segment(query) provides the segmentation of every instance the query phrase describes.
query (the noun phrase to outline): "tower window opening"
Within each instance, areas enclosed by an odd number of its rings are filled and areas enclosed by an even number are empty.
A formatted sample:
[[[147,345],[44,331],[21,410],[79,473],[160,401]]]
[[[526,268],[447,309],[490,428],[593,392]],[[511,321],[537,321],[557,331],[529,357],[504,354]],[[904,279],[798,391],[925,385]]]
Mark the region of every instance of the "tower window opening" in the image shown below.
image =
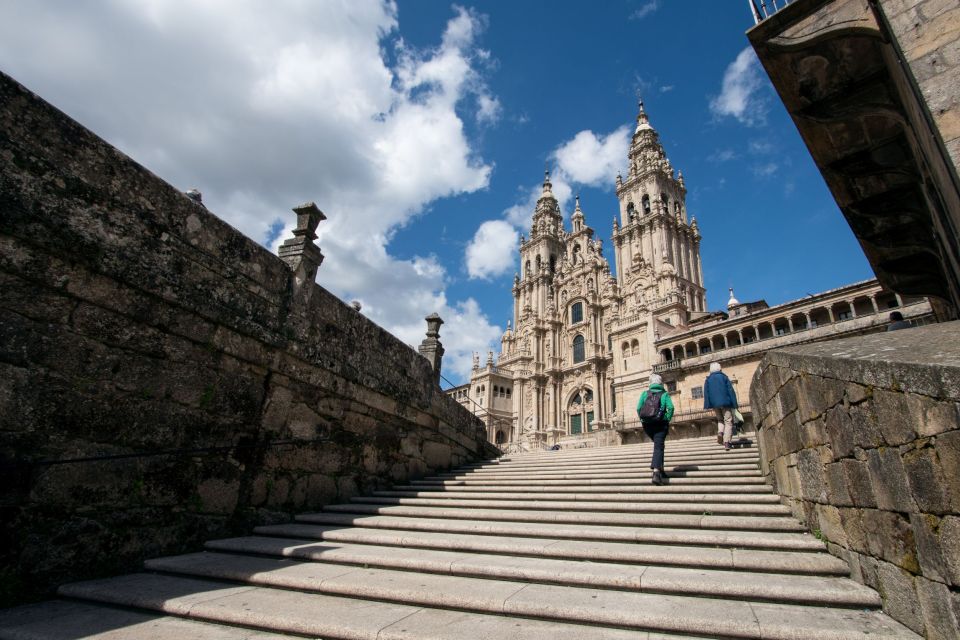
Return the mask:
[[[644,214],[648,214],[651,212],[649,195],[645,194],[642,197],[642,206]]]
[[[571,323],[575,324],[579,323],[583,321],[583,306],[582,302],[575,302],[571,307]]]
[[[585,361],[585,350],[584,337],[581,335],[576,335],[573,340],[573,363],[579,363]]]

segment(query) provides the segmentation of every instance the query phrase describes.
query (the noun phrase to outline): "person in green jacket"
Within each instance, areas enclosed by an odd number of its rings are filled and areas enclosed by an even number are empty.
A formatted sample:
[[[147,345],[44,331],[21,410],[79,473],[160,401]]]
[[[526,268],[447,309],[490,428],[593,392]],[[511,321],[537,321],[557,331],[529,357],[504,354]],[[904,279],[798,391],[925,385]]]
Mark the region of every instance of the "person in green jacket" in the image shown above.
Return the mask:
[[[657,374],[651,374],[649,388],[641,394],[637,406],[637,412],[646,435],[652,440],[654,445],[650,468],[653,469],[652,484],[661,485],[669,479],[664,470],[664,446],[669,427],[669,423],[674,413],[674,407],[670,395],[666,391],[662,383],[662,378]],[[647,405],[648,395],[652,401]]]

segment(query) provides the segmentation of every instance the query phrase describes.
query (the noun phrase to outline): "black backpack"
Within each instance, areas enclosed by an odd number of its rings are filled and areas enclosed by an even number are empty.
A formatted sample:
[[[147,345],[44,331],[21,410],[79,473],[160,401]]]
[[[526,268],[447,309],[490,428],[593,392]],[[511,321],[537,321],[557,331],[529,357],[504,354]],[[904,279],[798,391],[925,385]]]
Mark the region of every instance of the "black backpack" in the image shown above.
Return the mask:
[[[658,392],[648,391],[647,396],[639,411],[639,417],[642,423],[647,424],[662,422],[665,410],[661,405],[661,398],[664,392]]]

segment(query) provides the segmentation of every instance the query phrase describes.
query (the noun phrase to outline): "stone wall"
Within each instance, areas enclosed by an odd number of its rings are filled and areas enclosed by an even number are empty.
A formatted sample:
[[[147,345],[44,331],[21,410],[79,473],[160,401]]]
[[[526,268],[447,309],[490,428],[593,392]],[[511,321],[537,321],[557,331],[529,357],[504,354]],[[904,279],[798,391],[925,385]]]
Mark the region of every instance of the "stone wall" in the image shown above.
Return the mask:
[[[246,531],[251,524],[288,519],[291,514],[491,454],[480,423],[439,389],[427,360],[313,282],[297,281],[288,265],[8,78],[0,74],[0,601],[4,605],[41,596],[59,582],[134,569],[143,558],[197,547],[203,539]]]
[[[752,383],[752,407],[758,428],[762,468],[796,516],[804,520],[811,531],[825,540],[831,552],[849,563],[854,578],[880,591],[886,612],[927,638],[956,638],[960,620],[960,321],[797,347],[767,353]]]

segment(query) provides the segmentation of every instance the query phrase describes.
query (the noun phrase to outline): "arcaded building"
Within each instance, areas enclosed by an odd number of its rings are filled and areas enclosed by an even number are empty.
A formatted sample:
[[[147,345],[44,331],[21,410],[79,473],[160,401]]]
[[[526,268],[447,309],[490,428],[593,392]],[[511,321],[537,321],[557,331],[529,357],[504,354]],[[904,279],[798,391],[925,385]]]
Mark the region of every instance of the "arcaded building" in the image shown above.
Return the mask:
[[[653,372],[661,373],[678,409],[673,428],[694,436],[712,427],[710,415],[702,410],[702,383],[711,361],[720,360],[736,382],[740,396],[747,402],[750,379],[764,352],[774,347],[886,329],[890,309],[901,307],[916,322],[925,321],[931,310],[925,300],[905,302],[870,280],[770,308],[764,301],[741,304],[732,295],[726,312],[707,312],[700,251],[701,237],[695,217],[687,212],[684,176],[673,168],[641,103],[628,155],[628,175],[615,177],[619,210],[612,223],[614,267],[604,258],[602,241],[588,224],[578,197],[567,229],[548,174],[533,214],[529,237],[520,236],[520,272],[515,276],[513,318],[502,337],[499,359],[489,352],[484,368],[476,355],[470,382],[448,392],[487,423],[489,440],[504,447],[534,448],[555,444],[615,444],[639,437],[634,405]]]

